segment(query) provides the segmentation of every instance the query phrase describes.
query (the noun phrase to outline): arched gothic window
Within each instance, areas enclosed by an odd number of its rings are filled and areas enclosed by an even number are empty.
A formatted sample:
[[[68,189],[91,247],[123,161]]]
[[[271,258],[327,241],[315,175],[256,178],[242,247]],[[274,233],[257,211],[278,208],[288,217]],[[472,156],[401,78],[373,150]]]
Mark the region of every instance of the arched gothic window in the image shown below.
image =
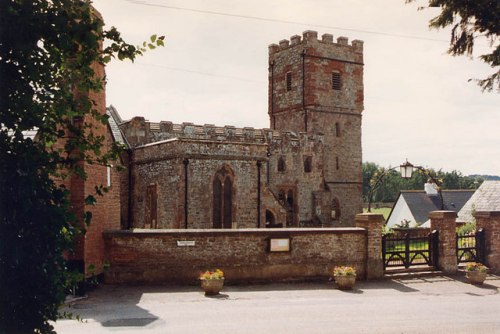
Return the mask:
[[[266,210],[266,227],[271,227],[275,225],[276,224],[276,220],[274,215],[270,210]]]
[[[225,166],[218,171],[215,176],[213,182],[213,228],[232,228],[233,198],[233,184],[234,176],[229,167]]]

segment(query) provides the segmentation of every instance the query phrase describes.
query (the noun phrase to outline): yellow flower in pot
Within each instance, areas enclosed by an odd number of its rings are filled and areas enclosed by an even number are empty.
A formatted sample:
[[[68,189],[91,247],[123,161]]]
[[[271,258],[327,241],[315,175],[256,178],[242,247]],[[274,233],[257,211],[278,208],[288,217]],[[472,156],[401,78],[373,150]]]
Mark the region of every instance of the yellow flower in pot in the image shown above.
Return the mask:
[[[215,269],[213,272],[208,270],[200,274],[199,278],[201,282],[201,286],[205,292],[205,295],[216,295],[222,290],[224,282],[224,275],[223,271],[219,269]]]
[[[475,284],[479,285],[483,284],[483,283],[486,278],[487,274],[487,267],[480,263],[474,262],[469,262],[471,263],[467,263],[465,269],[466,273],[466,277],[469,283],[471,284]]]
[[[354,268],[350,266],[337,266],[333,268],[332,272],[334,280],[340,290],[348,290],[352,289],[355,283],[356,279],[356,272]]]

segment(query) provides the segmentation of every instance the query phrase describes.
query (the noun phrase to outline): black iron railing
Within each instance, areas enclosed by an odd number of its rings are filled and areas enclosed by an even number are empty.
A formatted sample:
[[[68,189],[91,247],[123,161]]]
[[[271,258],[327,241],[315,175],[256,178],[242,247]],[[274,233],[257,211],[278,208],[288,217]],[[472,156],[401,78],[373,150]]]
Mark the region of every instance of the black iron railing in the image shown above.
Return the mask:
[[[457,234],[457,263],[477,262],[484,263],[485,257],[485,249],[484,236],[485,232],[484,229],[480,229],[475,232],[461,235]]]
[[[411,266],[425,265],[430,266],[437,266],[438,246],[438,231],[434,231],[426,237],[413,237],[407,232],[403,237],[399,237],[392,235],[385,235],[382,239],[382,244],[384,264],[384,269],[390,267],[403,267],[408,268]]]

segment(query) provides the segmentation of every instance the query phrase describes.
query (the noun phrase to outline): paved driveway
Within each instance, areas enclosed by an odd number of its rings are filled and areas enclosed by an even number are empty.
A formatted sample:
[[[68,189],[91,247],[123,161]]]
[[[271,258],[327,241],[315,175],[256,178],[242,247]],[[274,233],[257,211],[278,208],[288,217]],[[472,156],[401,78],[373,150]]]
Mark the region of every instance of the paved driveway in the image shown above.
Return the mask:
[[[358,282],[355,290],[348,292],[335,289],[333,283],[304,283],[237,286],[226,286],[219,297],[205,297],[198,287],[143,287],[103,286],[91,293],[89,298],[73,303],[68,310],[83,317],[86,321],[62,320],[57,322],[56,329],[59,334],[142,333],[361,333],[500,333],[500,277],[490,275],[483,286],[473,286],[464,282],[461,276],[453,277],[437,276],[439,277]]]

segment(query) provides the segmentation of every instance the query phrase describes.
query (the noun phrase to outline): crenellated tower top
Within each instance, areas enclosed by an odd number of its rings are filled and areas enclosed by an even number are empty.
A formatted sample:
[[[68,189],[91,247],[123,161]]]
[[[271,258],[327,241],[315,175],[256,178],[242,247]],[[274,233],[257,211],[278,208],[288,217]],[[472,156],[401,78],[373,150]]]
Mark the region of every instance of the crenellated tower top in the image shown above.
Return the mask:
[[[337,38],[337,42],[335,44],[332,34],[325,33],[321,37],[321,41],[318,37],[318,33],[315,31],[308,30],[303,32],[303,36],[295,35],[291,36],[290,40],[284,39],[279,42],[279,44],[273,44],[269,45],[269,54],[270,58],[275,54],[281,51],[289,49],[291,47],[301,46],[305,47],[312,46],[316,46],[316,44],[335,45],[341,47],[346,47],[350,48],[353,52],[362,56],[363,52],[363,41],[359,40],[353,40],[349,46],[348,42],[348,38],[341,36]],[[362,59],[357,59],[361,60],[362,63]]]
[[[319,40],[317,31],[304,31],[302,36],[294,35],[288,40],[284,39],[277,44],[270,44],[269,49],[269,112],[271,123],[271,129],[312,132],[325,132],[324,125],[319,122],[319,128],[313,126],[314,121],[311,115],[316,111],[324,113],[346,113],[360,115],[363,109],[363,42],[359,40],[353,40],[350,45],[347,37],[338,37],[335,43],[333,35],[325,33]]]

